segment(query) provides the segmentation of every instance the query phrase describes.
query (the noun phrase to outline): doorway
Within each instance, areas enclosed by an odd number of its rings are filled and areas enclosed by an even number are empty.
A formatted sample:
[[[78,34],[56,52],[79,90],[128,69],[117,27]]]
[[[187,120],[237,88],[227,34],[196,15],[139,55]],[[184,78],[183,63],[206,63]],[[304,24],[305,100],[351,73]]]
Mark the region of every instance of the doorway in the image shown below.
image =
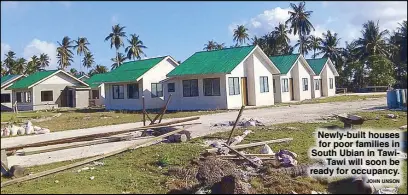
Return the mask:
[[[69,104],[66,106],[70,107],[74,107],[74,91],[72,89],[68,89],[67,92],[68,95],[67,100],[68,100],[67,104]]]
[[[289,78],[289,86],[290,98],[293,102],[294,98],[294,91],[293,88],[294,90],[293,83],[293,78]]]
[[[242,104],[246,106],[248,105],[248,97],[247,82],[247,78],[245,77],[241,77],[242,95]]]

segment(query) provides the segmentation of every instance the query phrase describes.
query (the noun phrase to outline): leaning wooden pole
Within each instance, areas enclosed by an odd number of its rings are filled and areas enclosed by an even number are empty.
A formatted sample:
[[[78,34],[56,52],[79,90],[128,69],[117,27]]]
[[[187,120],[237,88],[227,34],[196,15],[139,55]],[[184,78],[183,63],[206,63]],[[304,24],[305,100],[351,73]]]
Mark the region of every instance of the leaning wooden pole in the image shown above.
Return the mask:
[[[163,114],[164,114],[164,113],[171,98],[171,93],[170,96],[165,105],[162,109],[160,113],[156,115],[152,122],[149,124],[151,125],[155,123],[155,122],[159,117],[160,116]]]
[[[142,96],[142,100],[143,114],[143,126],[146,126],[146,122],[145,113],[146,112],[145,109],[145,100],[144,96]]]
[[[131,146],[115,151],[102,155],[90,158],[83,161],[78,162],[64,166],[34,174],[19,178],[11,180],[4,182],[1,183],[1,187],[3,187],[22,182],[30,180],[48,175],[76,167],[93,162],[94,161],[102,159],[111,156],[124,152],[130,149],[134,149],[145,146],[163,138],[185,130],[186,129],[179,129],[169,133],[147,140],[141,143],[135,144]]]
[[[1,148],[7,151],[17,150],[19,149],[31,147],[37,147],[49,145],[53,145],[70,142],[89,141],[97,138],[110,136],[120,134],[136,131],[149,129],[154,128],[167,127],[171,125],[186,122],[196,120],[200,118],[198,117],[193,117],[189,118],[178,120],[168,122],[160,124],[156,124],[143,127],[136,128],[124,130],[120,131],[103,133],[93,134],[81,136],[66,138],[59,139],[41,142],[29,144],[20,145],[9,147]],[[181,124],[179,125],[175,125],[178,126],[187,125],[185,124]]]
[[[245,105],[243,105],[240,110],[235,122],[229,136],[227,143],[227,145],[228,145],[232,144],[230,143],[232,135],[241,116],[243,111],[245,107]]]
[[[166,103],[166,104],[163,111],[160,116],[160,118],[158,123],[161,123],[163,116],[167,110],[168,106],[168,102],[169,103],[172,96],[172,94],[170,94],[167,102]]]

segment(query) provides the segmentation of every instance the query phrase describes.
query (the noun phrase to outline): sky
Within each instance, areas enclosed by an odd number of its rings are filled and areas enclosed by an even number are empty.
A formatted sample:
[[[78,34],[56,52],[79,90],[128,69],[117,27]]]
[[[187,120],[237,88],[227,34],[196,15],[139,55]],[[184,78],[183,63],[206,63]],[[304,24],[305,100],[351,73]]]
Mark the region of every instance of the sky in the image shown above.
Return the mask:
[[[288,20],[289,1],[213,2],[196,1],[192,2],[128,2],[112,1],[88,2],[84,1],[58,2],[45,1],[39,2],[1,1],[1,60],[8,50],[13,50],[18,56],[28,59],[32,56],[47,53],[51,59],[50,70],[57,67],[56,49],[65,35],[73,39],[84,36],[90,41],[89,49],[94,55],[95,63],[110,67],[112,63],[110,59],[115,56],[115,50],[110,48],[110,42],[103,39],[111,32],[111,27],[118,23],[125,28],[126,35],[137,34],[147,48],[145,51],[147,58],[170,55],[177,60],[183,61],[196,52],[203,50],[205,44],[210,40],[229,46],[233,45],[233,31],[236,26],[242,24],[246,26],[251,37],[255,35],[261,36],[273,30],[279,23]],[[306,9],[313,12],[310,19],[315,28],[312,34],[321,37],[323,32],[330,30],[338,34],[342,46],[347,42],[357,38],[361,35],[362,24],[370,20],[379,21],[380,28],[392,31],[407,17],[407,1],[398,2],[386,1],[361,2],[351,1],[341,2],[311,1],[306,3]],[[71,67],[85,71],[86,69],[80,66],[79,56],[75,55]],[[290,35],[292,45],[296,43],[298,37]],[[121,48],[120,52],[124,53],[125,48]]]

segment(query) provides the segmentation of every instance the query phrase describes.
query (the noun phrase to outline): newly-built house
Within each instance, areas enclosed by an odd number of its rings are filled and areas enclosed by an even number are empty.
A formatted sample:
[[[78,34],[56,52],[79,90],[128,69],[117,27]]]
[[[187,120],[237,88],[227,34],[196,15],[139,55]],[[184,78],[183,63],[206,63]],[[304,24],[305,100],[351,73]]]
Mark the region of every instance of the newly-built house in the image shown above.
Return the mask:
[[[167,99],[171,93],[172,97],[168,107],[169,110],[202,110],[225,109],[232,109],[239,108],[243,105],[254,106],[274,105],[274,100],[272,78],[272,74],[279,74],[279,71],[261,49],[257,46],[246,46],[210,51],[204,51],[196,52],[168,74],[169,78],[164,81],[164,92]]]
[[[311,77],[312,78],[314,82],[312,86],[312,97],[314,98],[323,97],[334,96],[336,92],[335,77],[339,75],[335,67],[332,62],[329,58],[321,58],[317,59],[308,59],[307,61],[310,66],[314,71],[317,74]]]
[[[104,74],[98,80],[104,84],[105,96],[104,104],[106,109],[111,110],[141,110],[143,107],[142,100],[142,96],[144,96],[146,109],[155,109],[163,107],[164,103],[163,89],[161,81],[166,79],[166,74],[175,68],[178,64],[172,57],[168,56],[154,58],[127,62],[119,66],[119,67],[108,73]]]
[[[89,85],[63,70],[50,70],[46,71],[39,71],[19,80],[6,89],[12,90],[12,102],[17,101],[17,106],[18,110],[38,110],[62,107],[70,107],[81,108],[88,107]]]
[[[13,93],[12,95],[12,90],[6,89],[9,87],[17,81],[25,77],[23,76],[25,75],[6,75],[1,77],[1,111],[11,111],[12,109],[13,102],[12,101]]]
[[[75,77],[83,81],[87,80],[88,78],[89,80],[89,76],[85,75],[76,75]]]
[[[290,55],[285,55],[275,56],[269,57],[275,66],[279,69],[280,73],[273,76],[274,85],[276,89],[274,92],[275,96],[275,102],[281,102],[300,101],[312,98],[311,91],[312,91],[311,84],[311,76],[315,74],[312,68],[308,64],[303,56],[299,54],[294,54]]]
[[[99,74],[95,74],[86,80],[85,81],[90,87],[91,88],[89,96],[90,100],[90,106],[100,106],[104,105],[105,97],[105,93],[104,86],[103,82],[106,77],[105,75],[110,73],[103,73]]]

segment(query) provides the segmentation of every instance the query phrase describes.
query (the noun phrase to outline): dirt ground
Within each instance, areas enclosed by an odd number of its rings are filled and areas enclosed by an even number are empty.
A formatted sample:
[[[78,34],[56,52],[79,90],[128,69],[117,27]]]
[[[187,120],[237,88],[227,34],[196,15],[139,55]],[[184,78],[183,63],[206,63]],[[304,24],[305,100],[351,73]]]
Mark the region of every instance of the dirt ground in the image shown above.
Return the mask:
[[[380,109],[386,106],[386,98],[380,98],[361,101],[324,103],[314,104],[295,105],[280,107],[274,107],[254,109],[249,109],[244,111],[242,117],[247,119],[254,118],[262,122],[267,125],[296,122],[311,122],[319,120],[324,117],[334,114],[349,113],[359,111],[368,111],[374,109]],[[92,146],[63,150],[27,156],[12,156],[8,157],[9,164],[18,164],[25,167],[63,161],[84,158],[103,154],[119,148],[128,146],[130,142],[118,142],[114,143],[100,144],[96,147]],[[97,133],[117,131],[130,128],[141,127],[142,123],[132,123],[106,126],[75,130],[66,131],[47,134],[6,138],[1,138],[1,147],[18,145],[69,137]],[[186,129],[190,134],[192,138],[203,136],[218,132],[227,131],[232,127],[212,127],[212,124],[235,120],[239,111],[229,111],[229,112],[200,116],[200,119],[192,122],[198,122],[203,124],[193,126]],[[168,119],[162,121],[165,122],[179,119]],[[71,159],[66,159],[68,155]]]

